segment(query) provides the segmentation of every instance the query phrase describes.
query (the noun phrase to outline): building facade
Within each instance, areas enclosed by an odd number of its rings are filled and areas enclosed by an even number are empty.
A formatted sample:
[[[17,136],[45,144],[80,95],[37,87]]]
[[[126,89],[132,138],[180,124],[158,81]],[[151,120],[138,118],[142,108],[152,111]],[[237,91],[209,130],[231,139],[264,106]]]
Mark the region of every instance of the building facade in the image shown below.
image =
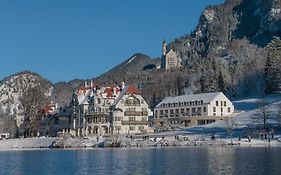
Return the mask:
[[[154,110],[154,115],[153,124],[157,126],[158,125],[165,126],[171,126],[176,125],[184,127],[196,125],[201,125],[210,123],[225,119],[230,116],[234,113],[234,107],[231,101],[221,92],[216,92],[214,93],[207,93],[201,94],[187,95],[172,97],[167,97],[156,106]]]
[[[162,53],[161,64],[161,68],[167,70],[177,69],[181,67],[181,60],[177,53],[171,49],[167,50],[167,45],[166,41],[163,41],[162,46]]]
[[[111,107],[111,122],[112,134],[116,135],[119,134],[123,135],[140,134],[144,134],[150,132],[152,132],[151,128],[148,125],[148,117],[151,111],[150,110],[147,103],[146,102],[141,95],[141,94],[137,87],[136,87],[132,85],[127,85],[122,91],[119,96],[114,102]]]
[[[135,86],[131,85],[125,86],[125,83],[119,86],[113,86],[99,87],[92,84],[89,87],[85,82],[85,86],[81,87],[77,90],[75,99],[76,101],[76,105],[74,105],[74,116],[73,127],[72,127],[75,132],[75,136],[88,136],[90,135],[105,136],[113,134],[136,134],[145,133],[149,131],[148,122],[148,116],[151,111],[148,107],[148,105],[142,97],[139,90]]]
[[[89,86],[85,82],[85,86],[78,89],[76,95],[77,93],[78,109],[77,114],[79,121],[76,121],[77,125],[76,129],[77,128],[81,128],[81,135],[85,136],[90,135],[109,135],[111,131],[110,124],[110,107],[114,101],[119,95],[123,85],[121,86],[113,86],[101,87],[93,85],[93,83]]]

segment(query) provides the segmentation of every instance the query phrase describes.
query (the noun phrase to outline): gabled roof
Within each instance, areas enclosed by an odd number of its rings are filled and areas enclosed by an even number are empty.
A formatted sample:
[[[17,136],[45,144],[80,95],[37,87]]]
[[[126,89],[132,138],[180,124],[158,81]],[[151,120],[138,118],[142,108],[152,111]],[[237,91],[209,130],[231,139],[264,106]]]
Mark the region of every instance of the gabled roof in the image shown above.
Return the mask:
[[[126,94],[141,94],[139,90],[136,86],[133,85],[129,85],[124,88],[124,89],[126,92]]]
[[[213,93],[206,93],[198,94],[186,95],[171,97],[167,97],[159,103],[156,107],[160,107],[162,104],[175,103],[182,102],[199,101],[203,100],[204,103],[209,103],[220,94],[223,92],[215,92]]]
[[[118,97],[113,103],[112,105],[116,105],[121,99],[125,94],[141,94],[139,90],[136,86],[132,85],[127,85],[121,92]]]
[[[110,87],[106,87],[104,91],[105,94],[106,92],[106,97],[109,98],[115,97],[114,94],[116,95],[120,92],[120,88],[115,86],[108,86]]]

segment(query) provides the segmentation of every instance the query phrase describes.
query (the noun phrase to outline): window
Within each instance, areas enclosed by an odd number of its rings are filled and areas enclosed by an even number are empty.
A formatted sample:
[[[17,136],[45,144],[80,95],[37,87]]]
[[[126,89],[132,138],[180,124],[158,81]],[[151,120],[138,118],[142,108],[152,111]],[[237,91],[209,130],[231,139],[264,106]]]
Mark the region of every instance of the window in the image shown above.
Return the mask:
[[[142,117],[142,121],[147,121],[147,118],[146,117]]]
[[[139,126],[139,130],[142,131],[140,130],[144,130],[144,126]]]
[[[136,121],[136,117],[129,117],[129,121]]]
[[[135,130],[135,126],[130,126],[129,129],[130,130],[132,131]]]
[[[224,101],[224,106],[226,106],[226,101]]]
[[[190,115],[190,108],[186,108],[186,111],[187,115]]]
[[[160,110],[160,115],[163,115],[163,110]]]
[[[168,110],[165,110],[165,114],[168,114]]]
[[[217,100],[216,102],[216,106],[219,106],[219,102]]]
[[[204,107],[203,110],[203,112],[206,112],[206,107]]]
[[[197,108],[192,108],[192,113],[195,113],[196,109]]]
[[[170,111],[170,114],[173,114],[174,112],[174,110],[172,108]]]
[[[207,120],[207,124],[215,122],[215,120]]]
[[[230,107],[228,107],[228,113],[232,112],[231,111]]]
[[[181,114],[185,113],[184,112],[184,109],[181,109]]]
[[[100,98],[97,99],[98,104],[102,103],[101,102]]]
[[[223,101],[221,101],[221,106],[223,106]]]
[[[223,114],[223,107],[221,107],[221,111]]]
[[[202,110],[200,106],[199,108],[198,106],[197,111],[198,116],[201,116]]]
[[[179,113],[179,109],[175,109],[175,113],[178,114]]]
[[[216,112],[216,107],[213,107],[213,112]]]

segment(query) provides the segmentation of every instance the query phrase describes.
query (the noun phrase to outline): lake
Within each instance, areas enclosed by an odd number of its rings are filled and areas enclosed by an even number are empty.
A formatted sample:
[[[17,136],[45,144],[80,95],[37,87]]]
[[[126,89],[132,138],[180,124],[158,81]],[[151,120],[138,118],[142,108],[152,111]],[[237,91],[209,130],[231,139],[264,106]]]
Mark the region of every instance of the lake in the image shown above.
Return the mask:
[[[117,175],[122,175],[126,174],[135,175],[177,175],[200,174],[204,175],[209,174],[223,174],[230,175],[234,174],[259,175],[263,175],[267,174],[274,175],[281,175],[281,148],[267,147],[268,148],[260,147],[255,148],[247,147],[175,147],[171,148],[144,148],[94,149],[66,150],[50,150],[0,151],[0,175],[14,175],[47,174],[56,175],[54,174],[83,175],[89,174],[102,175],[108,174]]]

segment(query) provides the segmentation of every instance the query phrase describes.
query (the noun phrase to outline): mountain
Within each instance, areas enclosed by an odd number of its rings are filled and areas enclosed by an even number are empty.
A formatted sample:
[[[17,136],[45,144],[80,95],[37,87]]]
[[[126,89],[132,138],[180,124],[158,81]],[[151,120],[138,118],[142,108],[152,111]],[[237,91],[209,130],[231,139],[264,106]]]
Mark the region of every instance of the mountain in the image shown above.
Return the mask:
[[[4,128],[9,129],[15,125],[14,120],[14,119],[18,119],[16,121],[18,125],[23,122],[24,113],[24,109],[23,105],[21,101],[21,97],[23,97],[23,95],[28,89],[35,88],[42,90],[47,98],[51,96],[53,88],[52,83],[47,80],[43,78],[39,75],[28,71],[24,71],[8,77],[1,81],[0,86],[0,127],[2,129]]]
[[[121,63],[102,75],[94,79],[94,81],[101,83],[101,84],[114,83],[122,81],[126,81],[128,76],[130,76],[141,73],[142,72],[147,70],[154,69],[160,66],[161,62],[160,58],[153,59],[146,55],[140,53],[136,53],[128,59]]]
[[[210,6],[205,9],[200,17],[199,22],[195,30],[190,34],[177,38],[169,44],[169,48],[174,48],[181,57],[185,67],[193,69],[198,78],[193,84],[198,87],[200,92],[220,90],[225,92],[229,97],[233,96],[237,97],[264,94],[266,86],[264,80],[264,73],[267,55],[267,45],[270,44],[274,37],[281,37],[281,2],[274,0],[226,0],[223,4],[215,6]],[[223,86],[218,84],[220,76]],[[203,88],[205,87],[214,87],[212,88]]]

